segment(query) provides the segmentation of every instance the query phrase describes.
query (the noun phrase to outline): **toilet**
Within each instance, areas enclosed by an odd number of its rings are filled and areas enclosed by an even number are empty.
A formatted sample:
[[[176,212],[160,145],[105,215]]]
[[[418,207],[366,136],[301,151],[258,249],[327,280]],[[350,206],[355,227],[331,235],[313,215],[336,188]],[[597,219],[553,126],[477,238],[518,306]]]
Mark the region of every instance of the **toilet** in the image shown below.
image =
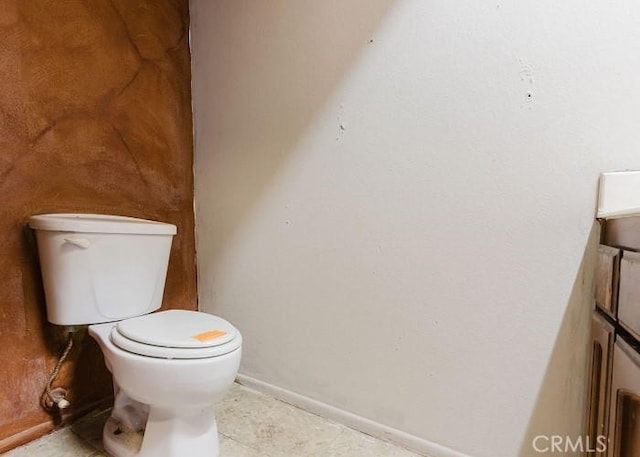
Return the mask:
[[[183,310],[158,311],[162,302],[172,240],[176,232],[176,225],[128,217],[90,214],[45,214],[30,217],[29,224],[36,236],[46,300],[47,318],[53,324],[64,326],[88,326],[89,334],[98,342],[114,381],[114,407],[103,431],[103,447],[114,457],[219,457],[219,444],[214,405],[232,385],[240,365],[242,338],[240,332],[226,320],[210,314]]]

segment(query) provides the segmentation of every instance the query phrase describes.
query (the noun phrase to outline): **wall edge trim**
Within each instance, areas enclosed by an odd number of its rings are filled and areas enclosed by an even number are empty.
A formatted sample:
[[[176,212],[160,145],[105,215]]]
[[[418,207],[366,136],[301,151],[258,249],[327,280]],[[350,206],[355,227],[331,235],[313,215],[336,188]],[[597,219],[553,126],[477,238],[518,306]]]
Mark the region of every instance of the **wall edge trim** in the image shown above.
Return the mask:
[[[244,374],[238,373],[236,380],[239,384],[272,396],[280,400],[322,417],[338,422],[348,427],[377,438],[400,445],[410,450],[423,454],[427,457],[473,457],[447,447],[385,425],[336,407],[260,380]]]
[[[0,440],[0,455],[18,447],[29,443],[72,424],[75,420],[93,411],[111,407],[113,403],[113,397],[107,398],[95,401],[68,414],[63,415],[62,420],[60,424],[56,424],[51,420],[39,423],[21,431]]]
[[[47,421],[38,424],[14,434],[0,440],[0,454],[7,452],[22,445],[26,444],[48,434],[53,431],[56,427],[51,421]]]

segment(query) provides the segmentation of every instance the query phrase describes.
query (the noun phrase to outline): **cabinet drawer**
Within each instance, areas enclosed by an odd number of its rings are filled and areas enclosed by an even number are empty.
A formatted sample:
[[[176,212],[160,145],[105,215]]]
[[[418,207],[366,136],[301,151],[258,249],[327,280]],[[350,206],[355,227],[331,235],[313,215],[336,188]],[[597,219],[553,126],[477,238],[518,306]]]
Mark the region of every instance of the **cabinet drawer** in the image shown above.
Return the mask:
[[[615,320],[616,317],[618,297],[618,281],[621,252],[619,249],[604,245],[600,245],[598,249],[595,276],[595,288],[594,292],[596,305]]]
[[[609,438],[609,412],[610,406],[609,402],[610,396],[613,351],[614,343],[614,327],[601,316],[599,312],[594,312],[592,318],[592,341],[590,371],[588,386],[587,419],[587,435],[590,443],[596,444],[605,437]],[[606,457],[606,450],[600,449],[584,454],[589,457]]]
[[[612,380],[610,403],[610,426],[609,457],[635,457],[640,455],[640,357],[637,350],[618,337],[614,346]]]
[[[640,339],[640,253],[628,251],[624,251],[620,265],[620,282],[618,298],[618,319],[621,325],[633,335],[636,339]]]

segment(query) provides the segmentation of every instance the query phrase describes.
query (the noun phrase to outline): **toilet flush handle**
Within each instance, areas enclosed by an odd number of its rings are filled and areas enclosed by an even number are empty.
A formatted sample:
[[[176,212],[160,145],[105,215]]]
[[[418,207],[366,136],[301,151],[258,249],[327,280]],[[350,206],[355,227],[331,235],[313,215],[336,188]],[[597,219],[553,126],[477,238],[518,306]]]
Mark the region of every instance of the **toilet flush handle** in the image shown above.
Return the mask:
[[[85,238],[73,237],[66,237],[68,238],[64,238],[65,243],[67,243],[72,244],[81,248],[86,249],[90,246],[90,242],[89,240]]]

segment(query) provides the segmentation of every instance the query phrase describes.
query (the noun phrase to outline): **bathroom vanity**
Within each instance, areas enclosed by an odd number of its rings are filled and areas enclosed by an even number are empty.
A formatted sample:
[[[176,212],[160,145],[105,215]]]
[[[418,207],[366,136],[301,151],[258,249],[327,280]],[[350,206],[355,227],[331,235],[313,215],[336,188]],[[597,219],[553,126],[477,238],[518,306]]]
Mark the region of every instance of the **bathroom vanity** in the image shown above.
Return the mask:
[[[640,455],[640,215],[602,221],[602,234],[596,262],[594,295],[595,307],[592,317],[592,340],[587,409],[587,435],[592,446],[583,454],[589,457],[636,457]],[[606,440],[607,446],[597,446]]]

